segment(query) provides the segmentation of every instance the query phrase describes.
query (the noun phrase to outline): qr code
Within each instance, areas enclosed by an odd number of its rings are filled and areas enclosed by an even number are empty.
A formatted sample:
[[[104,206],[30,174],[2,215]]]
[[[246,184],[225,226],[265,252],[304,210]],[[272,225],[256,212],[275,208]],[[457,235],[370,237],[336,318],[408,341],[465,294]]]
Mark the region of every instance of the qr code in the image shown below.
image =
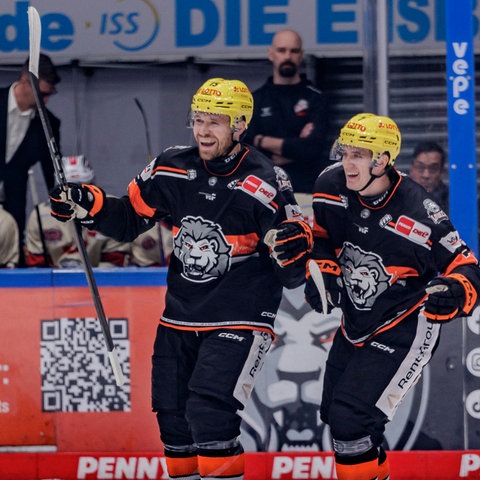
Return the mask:
[[[42,410],[48,412],[60,411],[67,412],[94,412],[131,411],[129,374],[130,372],[130,346],[128,332],[128,322],[126,318],[115,318],[108,321],[117,356],[125,378],[125,384],[118,388],[110,363],[106,345],[99,319],[88,318],[61,318],[41,321],[41,343],[40,347]]]

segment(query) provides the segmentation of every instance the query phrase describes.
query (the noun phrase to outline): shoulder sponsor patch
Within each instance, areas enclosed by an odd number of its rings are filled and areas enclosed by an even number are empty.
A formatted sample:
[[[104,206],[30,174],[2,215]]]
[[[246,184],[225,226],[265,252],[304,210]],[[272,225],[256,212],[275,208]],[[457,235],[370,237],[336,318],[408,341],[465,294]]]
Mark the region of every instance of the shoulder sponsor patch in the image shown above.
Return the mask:
[[[431,229],[427,226],[408,217],[404,215],[400,216],[395,225],[395,230],[404,236],[409,238],[417,243],[423,244],[427,242],[431,234]]]
[[[254,175],[249,175],[243,182],[240,188],[261,201],[261,202],[265,204],[269,204],[274,198],[277,192],[275,188]]]
[[[450,232],[445,236],[440,239],[439,243],[452,253],[456,251],[459,246],[464,245],[464,243],[461,239],[459,234],[458,231],[453,231],[451,232]]]

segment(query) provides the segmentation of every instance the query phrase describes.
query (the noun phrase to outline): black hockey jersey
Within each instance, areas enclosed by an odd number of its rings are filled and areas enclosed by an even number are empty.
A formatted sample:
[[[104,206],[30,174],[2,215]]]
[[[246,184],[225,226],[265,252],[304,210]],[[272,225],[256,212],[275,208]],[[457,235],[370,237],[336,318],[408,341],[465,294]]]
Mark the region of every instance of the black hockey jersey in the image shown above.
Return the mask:
[[[377,332],[393,326],[419,306],[425,297],[425,285],[438,274],[460,273],[468,278],[478,293],[480,286],[480,270],[475,256],[461,239],[444,211],[434,202],[426,191],[408,177],[395,170],[389,172],[392,182],[390,189],[378,199],[368,201],[346,187],[345,176],[341,164],[336,164],[323,172],[317,179],[314,189],[313,205],[315,217],[313,258],[335,260],[341,267],[343,280],[348,296],[343,312],[343,327],[345,335],[351,342],[360,344]]]
[[[166,150],[149,164],[128,186],[129,195],[120,199],[107,198],[103,209],[95,218],[95,228],[114,238],[126,241],[131,240],[160,220],[168,216],[173,224],[173,249],[167,277],[166,307],[161,321],[175,328],[200,330],[220,327],[245,328],[273,331],[273,323],[281,298],[283,285],[294,288],[303,282],[304,265],[294,265],[282,269],[270,258],[268,250],[262,240],[268,230],[287,218],[301,218],[300,208],[296,205],[288,176],[263,155],[245,146],[239,153],[229,158],[204,161],[199,158],[197,147],[175,147]]]

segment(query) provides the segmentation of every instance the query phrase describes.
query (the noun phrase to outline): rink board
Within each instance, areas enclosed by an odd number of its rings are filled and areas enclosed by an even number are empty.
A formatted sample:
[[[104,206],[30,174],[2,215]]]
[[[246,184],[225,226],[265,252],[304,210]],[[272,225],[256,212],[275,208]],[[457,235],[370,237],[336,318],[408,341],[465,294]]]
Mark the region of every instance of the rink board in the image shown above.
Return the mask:
[[[45,479],[68,480],[88,479],[157,480],[168,479],[165,468],[165,459],[157,454],[150,452],[128,453],[116,453],[84,452],[80,453],[0,453],[0,480],[36,480]],[[447,480],[480,479],[480,452],[446,451],[433,451],[399,452],[389,452],[392,480]],[[336,479],[332,454],[325,453],[305,453],[246,453],[246,467],[245,480]]]

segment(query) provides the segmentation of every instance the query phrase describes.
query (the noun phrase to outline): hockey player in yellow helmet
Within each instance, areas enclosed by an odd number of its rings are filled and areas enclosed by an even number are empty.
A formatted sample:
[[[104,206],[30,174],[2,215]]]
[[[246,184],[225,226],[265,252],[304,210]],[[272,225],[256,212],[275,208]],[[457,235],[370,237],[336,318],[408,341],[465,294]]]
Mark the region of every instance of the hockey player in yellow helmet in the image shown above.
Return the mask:
[[[50,193],[52,216],[63,222],[74,219],[115,238],[130,242],[168,217],[172,225],[173,247],[168,268],[165,308],[159,321],[152,356],[152,408],[157,417],[169,478],[194,480],[207,479],[242,479],[244,472],[244,452],[240,439],[241,411],[245,406],[273,339],[274,323],[284,288],[300,287],[304,280],[304,264],[295,260],[305,259],[313,238],[306,223],[292,221],[302,218],[287,175],[258,150],[242,142],[241,137],[252,117],[253,101],[248,87],[242,81],[213,78],[204,83],[187,103],[191,106],[190,123],[196,145],[169,147],[162,152],[129,184],[127,197],[112,198],[86,184],[69,186],[68,192],[57,189]],[[295,239],[281,243],[293,262],[279,266],[264,241],[266,232],[282,224],[296,232]]]
[[[242,82],[238,80],[228,80],[221,78],[214,78],[207,81],[201,86],[193,97],[191,107],[191,112],[201,112],[214,114],[227,115],[230,119],[230,125],[233,129],[239,121],[244,121],[247,129],[253,114],[253,97],[248,87]]]
[[[431,360],[439,340],[442,323],[470,315],[479,304],[480,269],[474,254],[461,238],[447,215],[424,188],[393,167],[400,150],[402,136],[396,123],[391,118],[362,112],[348,120],[341,130],[333,152],[337,163],[327,168],[317,177],[313,191],[314,241],[306,277],[305,296],[311,307],[318,312],[329,312],[334,308],[341,308],[341,324],[335,333],[325,366],[320,416],[331,434],[338,480],[389,480],[390,470],[384,433],[387,423],[393,419],[399,406],[420,379],[423,370]]]
[[[188,124],[193,130],[194,137],[198,145],[200,157],[205,160],[220,159],[234,155],[240,151],[239,142],[247,128],[253,113],[253,97],[247,86],[239,80],[231,80],[220,78],[212,78],[204,83],[193,96]],[[221,128],[225,123],[230,130],[228,135],[224,135]]]
[[[367,182],[356,191],[360,192],[369,187],[374,180],[380,176],[385,175],[388,170],[392,167],[400,151],[401,145],[401,134],[399,128],[391,118],[370,113],[362,113],[354,116],[344,125],[332,149],[332,160],[341,160],[344,152],[350,148],[355,147],[363,148],[370,151],[372,156],[372,160],[370,168],[370,177]],[[385,156],[386,161],[383,169],[376,168],[382,163],[382,156]]]

